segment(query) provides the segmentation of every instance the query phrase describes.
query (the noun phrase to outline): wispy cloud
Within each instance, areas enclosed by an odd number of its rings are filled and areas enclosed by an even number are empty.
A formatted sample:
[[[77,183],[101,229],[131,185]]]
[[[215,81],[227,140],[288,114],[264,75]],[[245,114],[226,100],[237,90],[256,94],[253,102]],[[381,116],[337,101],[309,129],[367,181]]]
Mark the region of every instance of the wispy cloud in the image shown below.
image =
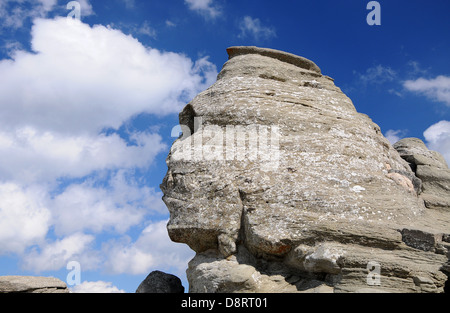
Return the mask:
[[[354,72],[358,77],[359,82],[366,86],[370,84],[381,84],[394,81],[397,77],[397,72],[390,67],[385,66],[381,65],[377,65],[367,69],[365,73],[360,73]]]
[[[3,46],[1,47],[7,55],[11,58],[13,58],[16,52],[22,50],[23,50],[23,46],[20,42],[12,40],[5,40]]]
[[[157,39],[158,34],[155,28],[154,28],[150,25],[149,21],[146,20],[140,24],[131,22],[126,23],[122,22],[116,23],[111,23],[107,26],[111,29],[116,29],[121,31],[126,34],[129,34],[135,37],[145,36],[149,37],[153,39]]]
[[[216,18],[222,14],[222,12],[218,5],[214,3],[214,0],[185,0],[185,3],[188,5],[189,9],[197,12],[201,14],[207,18],[215,19]]]
[[[419,75],[427,75],[429,71],[429,69],[424,69],[418,61],[414,61],[412,60],[407,63],[408,69],[408,76],[412,77],[416,77]]]
[[[169,20],[166,20],[165,23],[167,27],[175,27],[177,26],[176,23],[173,22]]]
[[[26,21],[38,18],[44,18],[48,16],[48,14],[54,10],[58,10],[69,13],[65,4],[60,6],[58,4],[58,0],[2,0],[0,3],[0,26],[5,28],[14,29],[18,29],[22,27]],[[94,14],[93,8],[89,0],[78,0],[81,7],[81,17],[88,16]]]
[[[125,7],[128,9],[134,9],[135,7],[135,0],[120,0],[123,4],[124,2]]]
[[[450,107],[450,77],[441,75],[433,79],[419,78],[415,80],[408,80],[403,83],[404,88],[410,91],[418,93],[424,95],[433,101],[441,102]]]
[[[393,129],[389,130],[385,133],[385,137],[389,140],[391,144],[394,144],[400,140],[406,135],[407,131],[405,130],[391,130]]]
[[[389,93],[397,96],[398,97],[403,98],[404,96],[404,94],[400,91],[397,90],[393,88],[389,89],[388,90]]]
[[[142,34],[155,39],[157,35],[157,33],[155,29],[151,27],[148,21],[144,21],[144,22],[138,29],[138,33]]]
[[[239,26],[241,31],[239,35],[240,38],[244,38],[251,37],[257,41],[262,40],[267,40],[276,37],[276,30],[272,27],[262,25],[261,21],[257,18],[253,18],[249,16],[245,16],[241,21]]]

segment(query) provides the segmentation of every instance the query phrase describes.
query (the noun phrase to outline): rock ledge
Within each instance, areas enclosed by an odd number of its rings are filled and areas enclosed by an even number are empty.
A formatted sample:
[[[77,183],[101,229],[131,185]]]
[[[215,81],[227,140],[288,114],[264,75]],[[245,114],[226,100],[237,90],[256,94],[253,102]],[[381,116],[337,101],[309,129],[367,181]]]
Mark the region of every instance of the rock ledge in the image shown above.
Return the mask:
[[[275,59],[294,65],[301,68],[313,71],[317,73],[321,74],[320,68],[313,62],[303,57],[299,56],[289,53],[277,50],[266,48],[262,48],[251,46],[235,46],[227,49],[228,54],[230,59],[236,56],[248,54],[257,54],[263,56],[269,57]]]
[[[4,276],[0,278],[0,293],[69,293],[69,289],[68,289],[66,284],[60,280],[55,278],[45,277],[18,276],[17,276]]]

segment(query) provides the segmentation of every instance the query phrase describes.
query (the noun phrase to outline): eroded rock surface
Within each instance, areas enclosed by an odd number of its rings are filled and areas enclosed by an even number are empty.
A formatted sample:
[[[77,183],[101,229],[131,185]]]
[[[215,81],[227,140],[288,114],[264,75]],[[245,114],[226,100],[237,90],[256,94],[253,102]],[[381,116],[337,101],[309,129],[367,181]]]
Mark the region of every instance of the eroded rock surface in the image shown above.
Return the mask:
[[[450,170],[443,156],[438,152],[429,150],[421,140],[416,138],[405,138],[394,144],[394,146],[401,156],[407,161],[417,177],[423,182],[421,197],[424,199],[426,207],[434,209],[443,209],[445,210],[450,208]]]
[[[449,232],[450,210],[428,210],[419,194],[424,189],[409,165],[382,135],[379,127],[366,116],[357,112],[351,100],[311,61],[280,51],[251,47],[232,47],[227,50],[230,58],[221,71],[215,84],[197,96],[179,115],[184,134],[175,142],[167,159],[168,171],[161,186],[171,217],[167,229],[172,240],[188,244],[197,254],[187,270],[191,292],[355,292],[359,291],[404,292],[442,292],[446,281],[447,246],[441,242]],[[415,232],[406,237],[407,229],[435,236],[437,249],[425,250],[413,245]],[[376,275],[375,283],[367,279]],[[374,269],[368,264],[379,264]]]
[[[2,276],[0,279],[0,293],[69,293],[69,289],[65,283],[58,279],[49,277],[40,277],[18,276]]]

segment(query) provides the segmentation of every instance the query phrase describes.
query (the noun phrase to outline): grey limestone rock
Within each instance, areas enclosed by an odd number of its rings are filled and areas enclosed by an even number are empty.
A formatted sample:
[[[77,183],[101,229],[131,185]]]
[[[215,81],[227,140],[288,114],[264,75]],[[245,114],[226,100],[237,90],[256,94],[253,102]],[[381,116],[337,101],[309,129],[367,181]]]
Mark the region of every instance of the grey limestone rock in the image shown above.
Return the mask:
[[[403,242],[402,229],[418,230],[430,234],[449,234],[450,210],[430,211],[419,196],[420,184],[411,168],[382,134],[379,127],[365,115],[357,112],[351,100],[312,61],[280,51],[253,47],[233,47],[228,49],[229,57],[213,86],[201,93],[179,113],[184,135],[175,141],[167,159],[168,171],[161,186],[170,215],[168,231],[172,241],[188,244],[197,254],[187,271],[191,292],[363,292],[368,291],[395,292],[442,292],[447,277],[440,267],[448,261],[445,254],[418,249]],[[368,284],[368,264],[380,264],[381,286]],[[406,241],[414,242],[414,232]]]
[[[55,278],[45,277],[19,276],[4,276],[0,278],[0,293],[69,293],[69,289],[68,289],[66,284],[60,280]]]
[[[426,165],[438,168],[442,168],[447,169],[448,167],[446,162],[443,156],[439,152],[429,150],[423,142],[423,141],[417,138],[405,138],[401,140],[394,144],[394,148],[398,151],[401,157],[414,166],[421,165]]]
[[[408,162],[418,178],[422,181],[422,192],[421,196],[424,200],[427,208],[436,209],[442,209],[446,210],[450,209],[450,171],[443,156],[438,152],[429,150],[423,142],[417,138],[405,138],[394,144],[394,148],[398,151],[402,158]]]

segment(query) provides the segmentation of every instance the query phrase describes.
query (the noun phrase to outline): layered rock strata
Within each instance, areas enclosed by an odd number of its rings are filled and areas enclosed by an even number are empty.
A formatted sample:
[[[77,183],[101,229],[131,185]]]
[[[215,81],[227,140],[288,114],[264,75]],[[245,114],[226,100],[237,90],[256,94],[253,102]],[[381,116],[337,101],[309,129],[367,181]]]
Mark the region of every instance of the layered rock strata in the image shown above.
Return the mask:
[[[49,277],[40,277],[18,276],[2,276],[0,279],[0,293],[69,293],[69,289],[65,283],[58,279]]]
[[[421,140],[416,138],[405,138],[394,144],[394,148],[398,151],[402,158],[406,160],[417,177],[422,183],[421,197],[424,199],[426,207],[433,209],[443,209],[445,210],[450,208],[450,170],[444,157],[438,152],[429,150]]]
[[[179,115],[183,134],[175,142],[167,159],[168,171],[161,186],[171,217],[167,227],[171,240],[188,244],[198,254],[190,263],[187,271],[191,292],[349,292],[366,291],[399,292],[442,292],[447,279],[445,266],[448,250],[445,240],[449,234],[450,210],[431,210],[426,208],[420,194],[422,187],[408,164],[382,135],[379,127],[366,116],[357,112],[352,102],[334,83],[332,78],[322,75],[320,68],[310,60],[280,51],[253,47],[233,47],[228,49],[229,59],[218,76],[217,82],[190,102]],[[422,235],[434,237],[433,249],[424,249],[417,243]]]

